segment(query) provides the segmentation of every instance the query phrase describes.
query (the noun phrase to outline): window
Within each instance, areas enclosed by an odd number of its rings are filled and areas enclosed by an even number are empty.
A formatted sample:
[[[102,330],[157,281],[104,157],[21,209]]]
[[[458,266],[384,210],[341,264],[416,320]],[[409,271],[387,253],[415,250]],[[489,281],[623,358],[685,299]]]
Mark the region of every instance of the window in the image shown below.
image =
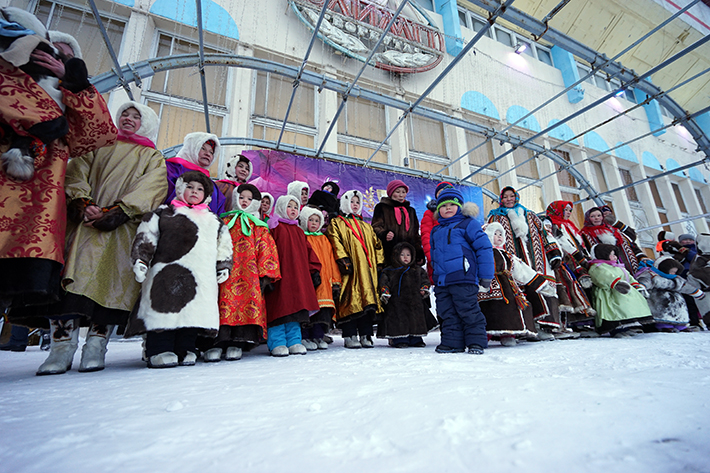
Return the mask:
[[[638,101],[635,94],[634,89],[630,88],[626,88],[624,92],[625,98],[631,102],[636,103],[638,103]]]
[[[468,150],[475,148],[475,150],[468,154],[469,163],[478,167],[485,165],[494,159],[492,144],[490,140],[487,141],[485,137],[468,131],[465,132]],[[496,165],[494,164],[487,167],[486,169],[492,171],[496,171]]]
[[[338,119],[338,149],[340,154],[367,160],[386,136],[387,126],[385,109],[384,105],[376,103],[355,97],[350,97],[346,103],[343,111]],[[375,161],[387,163],[388,159],[389,146],[386,142],[372,159]]]
[[[656,207],[660,209],[665,209],[656,182],[652,180],[648,182]]]
[[[573,205],[571,219],[577,226],[580,230],[584,224],[584,212],[583,208],[581,204]],[[577,194],[561,191],[562,200],[572,202],[579,200],[579,195]]]
[[[694,189],[695,194],[698,202],[703,213],[708,213],[707,207],[701,193],[699,189]]]
[[[620,173],[623,185],[630,185],[634,183],[634,181],[630,171],[626,169],[619,169],[619,173]],[[635,188],[633,186],[625,188],[627,198],[634,203],[639,201]]]
[[[595,174],[597,186],[595,187],[601,192],[605,192],[609,190],[603,169],[602,164],[597,161],[590,161]]]
[[[560,186],[570,187],[571,188],[576,188],[577,186],[576,180],[574,178],[567,169],[563,169],[563,166],[556,164],[557,176]],[[572,161],[568,152],[561,150],[552,150],[559,155],[569,163]]]
[[[516,167],[515,171],[517,175],[533,179],[536,179],[540,177],[538,172],[537,161],[533,156],[533,152],[523,147],[518,147],[513,152],[514,159]]]
[[[688,213],[688,211],[683,198],[682,195],[679,185],[675,183],[671,183],[676,200],[680,209],[682,213]]]
[[[448,159],[447,156],[444,124],[427,118],[410,114],[408,119],[409,125],[409,149],[420,153],[442,157]]]
[[[155,110],[161,120],[158,138],[158,148],[168,147],[182,142],[186,134],[195,131],[207,131],[202,100],[202,91],[196,68],[185,68],[160,72],[154,75],[143,94],[143,98],[149,106]],[[229,72],[227,67],[210,67],[205,68],[210,129],[214,134],[220,135],[228,111],[227,104],[227,88]],[[199,49],[198,44],[160,31],[154,51],[154,57],[163,57],[181,54],[196,54]],[[220,53],[224,52],[205,45],[205,53]],[[220,166],[216,161],[213,166]]]
[[[102,36],[91,11],[68,6],[45,0],[40,0],[37,4],[35,11],[37,18],[51,30],[56,30],[71,34],[76,38],[81,48],[83,57],[87,65],[89,74],[93,76],[111,70],[114,66]],[[101,14],[100,17],[108,34],[109,40],[116,54],[119,54],[123,33],[127,20],[114,15],[106,14]]]

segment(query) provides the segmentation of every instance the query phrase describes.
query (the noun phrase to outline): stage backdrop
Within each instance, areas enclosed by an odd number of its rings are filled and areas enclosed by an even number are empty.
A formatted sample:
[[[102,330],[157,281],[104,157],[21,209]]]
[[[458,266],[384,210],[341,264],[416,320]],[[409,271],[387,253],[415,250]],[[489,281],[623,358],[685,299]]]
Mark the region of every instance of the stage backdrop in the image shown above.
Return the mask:
[[[387,183],[398,178],[408,185],[409,191],[407,198],[421,219],[426,209],[426,203],[431,200],[438,181],[340,163],[319,159],[310,158],[272,150],[253,150],[240,153],[252,161],[253,169],[253,178],[250,182],[263,192],[270,192],[276,199],[286,193],[287,184],[295,180],[307,182],[310,187],[310,193],[320,188],[324,182],[335,181],[340,187],[340,195],[349,190],[356,189],[364,194],[363,217],[370,221],[375,206],[386,193]],[[461,191],[466,201],[474,202],[483,210],[482,190],[477,186],[454,186]],[[479,214],[479,221],[486,217]]]

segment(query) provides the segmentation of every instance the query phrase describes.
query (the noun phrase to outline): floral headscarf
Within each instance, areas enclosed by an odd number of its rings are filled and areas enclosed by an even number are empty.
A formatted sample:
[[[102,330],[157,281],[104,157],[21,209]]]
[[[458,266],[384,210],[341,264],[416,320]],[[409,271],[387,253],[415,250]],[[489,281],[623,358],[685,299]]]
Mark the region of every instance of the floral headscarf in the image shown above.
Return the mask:
[[[564,211],[567,206],[574,207],[571,201],[554,201],[547,206],[546,213],[552,222],[552,223],[560,227],[564,226],[572,235],[579,235],[580,231],[574,223],[569,219],[564,219]]]

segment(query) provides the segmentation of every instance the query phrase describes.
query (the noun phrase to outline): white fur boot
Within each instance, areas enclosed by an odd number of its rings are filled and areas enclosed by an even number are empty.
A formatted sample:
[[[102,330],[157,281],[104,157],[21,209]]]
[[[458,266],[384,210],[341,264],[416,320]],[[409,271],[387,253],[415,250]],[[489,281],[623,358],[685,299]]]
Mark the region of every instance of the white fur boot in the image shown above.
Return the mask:
[[[103,370],[105,366],[105,356],[110,335],[115,327],[114,325],[102,325],[92,324],[87,334],[86,341],[83,347],[80,365],[78,372],[90,372]]]
[[[37,375],[43,375],[60,374],[64,373],[71,368],[73,358],[78,346],[79,324],[79,319],[72,319],[68,320],[50,320],[51,339],[50,346],[50,354],[42,365],[38,368]]]
[[[0,156],[2,167],[6,174],[12,179],[16,181],[23,182],[32,178],[34,173],[34,157],[23,155],[21,151],[16,148],[12,148]]]

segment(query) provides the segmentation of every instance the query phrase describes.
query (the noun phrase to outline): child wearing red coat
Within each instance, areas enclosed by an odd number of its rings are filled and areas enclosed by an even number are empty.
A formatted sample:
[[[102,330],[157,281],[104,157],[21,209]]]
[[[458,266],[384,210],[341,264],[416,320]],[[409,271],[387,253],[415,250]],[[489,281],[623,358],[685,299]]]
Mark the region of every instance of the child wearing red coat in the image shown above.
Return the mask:
[[[315,288],[321,284],[320,277],[321,264],[302,230],[298,225],[298,216],[301,202],[292,195],[280,196],[276,203],[274,214],[268,221],[278,252],[282,279],[274,283],[274,290],[266,295],[268,333],[267,342],[271,355],[279,357],[291,354],[306,354],[306,349],[302,343],[301,323],[309,321],[309,316],[318,311],[319,306]]]
[[[440,183],[436,186],[434,199],[427,204],[427,208],[421,220],[420,227],[423,250],[425,254],[427,262],[427,272],[430,281],[433,285],[433,267],[431,263],[431,251],[430,238],[431,232],[434,227],[438,226],[438,222],[435,218],[434,214],[436,210],[436,200],[440,191],[448,187],[454,187],[451,183],[445,181]]]

